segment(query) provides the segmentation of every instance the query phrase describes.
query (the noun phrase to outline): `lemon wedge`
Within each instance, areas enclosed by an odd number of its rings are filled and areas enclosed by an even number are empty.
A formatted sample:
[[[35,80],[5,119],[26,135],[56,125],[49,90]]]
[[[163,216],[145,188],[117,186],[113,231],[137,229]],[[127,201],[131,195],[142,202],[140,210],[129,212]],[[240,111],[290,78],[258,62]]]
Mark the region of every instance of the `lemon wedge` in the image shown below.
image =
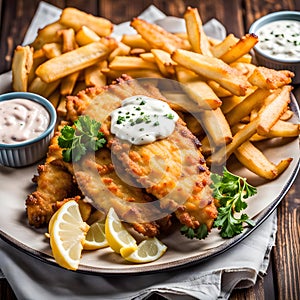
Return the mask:
[[[109,245],[105,236],[105,225],[104,221],[97,221],[91,225],[86,235],[83,247],[84,250],[94,250],[102,248],[109,246]]]
[[[130,248],[131,252],[137,249],[137,246],[136,241],[133,236],[129,233],[120,220],[118,216],[113,208],[110,208],[107,215],[105,223],[105,232],[106,238],[110,247],[117,253],[120,253],[120,249],[123,248]]]
[[[138,263],[145,263],[154,261],[161,257],[166,251],[167,250],[167,246],[165,245],[160,241],[157,238],[153,237],[155,238],[150,238],[141,242],[138,246],[138,248],[134,251],[128,251],[131,249],[125,248],[121,248],[120,251],[121,256],[126,260],[131,262]]]
[[[79,264],[84,243],[86,234],[89,229],[89,225],[83,221],[80,212],[79,207],[77,201],[71,200],[62,205],[56,212],[52,217],[48,227],[50,238],[50,244],[54,258],[59,265],[67,269],[73,270],[77,269]]]

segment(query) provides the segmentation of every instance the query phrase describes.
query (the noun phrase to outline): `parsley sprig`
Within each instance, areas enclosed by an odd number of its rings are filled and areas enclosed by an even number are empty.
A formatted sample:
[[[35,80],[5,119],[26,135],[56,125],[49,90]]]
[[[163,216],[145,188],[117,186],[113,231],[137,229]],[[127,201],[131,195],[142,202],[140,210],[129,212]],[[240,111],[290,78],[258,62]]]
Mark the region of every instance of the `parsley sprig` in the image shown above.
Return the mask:
[[[213,172],[211,175],[212,182],[211,187],[213,191],[213,195],[215,199],[219,200],[218,215],[214,222],[214,227],[220,228],[220,235],[224,238],[230,238],[242,232],[244,222],[251,226],[256,224],[251,220],[250,220],[247,214],[241,214],[239,218],[235,215],[247,207],[247,204],[244,200],[249,197],[254,195],[257,191],[255,187],[247,183],[246,179],[232,173],[225,168],[223,171],[223,177]],[[208,235],[208,230],[206,225],[202,224],[199,228],[195,229],[189,227],[185,225],[181,227],[180,232],[188,238],[193,239],[195,238],[200,240],[206,238]]]
[[[106,142],[103,133],[99,131],[101,123],[96,121],[92,119],[88,116],[81,116],[75,121],[73,127],[68,125],[64,126],[61,130],[61,134],[58,139],[58,145],[63,149],[62,153],[64,161],[68,162],[72,161],[78,161],[89,150],[97,151],[99,149],[103,147]]]
[[[246,179],[229,172],[225,167],[223,171],[223,176],[213,173],[211,176],[213,182],[212,186],[213,192],[214,197],[219,201],[220,207],[218,207],[218,215],[214,223],[214,227],[220,228],[220,235],[224,238],[230,238],[242,232],[244,227],[242,226],[244,222],[253,227],[255,223],[251,220],[249,218],[247,214],[241,214],[239,218],[235,214],[240,212],[247,207],[247,203],[244,200],[249,197],[253,196],[257,192],[256,188],[247,183]]]
[[[194,229],[185,225],[181,227],[180,231],[182,235],[183,235],[190,239],[194,239],[195,238],[200,240],[203,239],[208,236],[208,230],[206,224],[202,224],[196,229]]]

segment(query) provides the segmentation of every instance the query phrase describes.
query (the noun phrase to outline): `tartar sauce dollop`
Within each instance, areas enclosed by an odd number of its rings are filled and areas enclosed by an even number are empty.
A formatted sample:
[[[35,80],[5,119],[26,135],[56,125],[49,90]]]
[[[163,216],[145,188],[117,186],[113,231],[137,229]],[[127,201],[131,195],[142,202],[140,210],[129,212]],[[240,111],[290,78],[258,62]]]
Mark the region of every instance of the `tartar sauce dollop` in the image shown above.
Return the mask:
[[[278,20],[262,26],[256,34],[258,35],[259,41],[256,46],[260,50],[268,55],[278,59],[286,60],[291,59],[296,60],[300,60],[300,22],[295,20]]]
[[[122,101],[122,106],[111,113],[111,132],[117,136],[118,138],[126,140],[135,145],[140,145],[150,143],[156,140],[168,137],[174,130],[175,124],[179,117],[176,112],[171,109],[168,104],[160,100],[142,95],[128,97]]]
[[[11,99],[13,100],[4,101],[0,102],[0,143],[7,144],[12,144],[27,141],[39,136],[46,130],[48,126],[50,121],[50,117],[48,111],[40,104],[34,101],[31,101],[27,99]]]

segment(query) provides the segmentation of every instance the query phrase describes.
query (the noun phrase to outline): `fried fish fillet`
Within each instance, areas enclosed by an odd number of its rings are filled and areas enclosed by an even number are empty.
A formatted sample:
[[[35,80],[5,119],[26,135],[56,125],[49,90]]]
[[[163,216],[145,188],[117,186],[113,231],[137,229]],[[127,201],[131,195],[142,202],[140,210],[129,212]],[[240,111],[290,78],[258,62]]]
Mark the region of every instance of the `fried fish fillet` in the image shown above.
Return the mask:
[[[34,192],[27,196],[26,203],[26,211],[29,223],[37,228],[47,224],[54,213],[57,209],[57,202],[62,201],[67,198],[72,196],[73,186],[72,175],[68,171],[63,168],[54,165],[50,163],[48,164],[38,166],[38,176],[36,176],[34,180],[37,184],[37,188]]]
[[[112,110],[120,106],[123,99],[135,95],[144,95],[162,100],[168,102],[160,93],[157,89],[140,83],[125,76],[117,80],[119,84],[111,86],[109,90],[103,91],[92,100],[89,99],[88,103],[84,109],[82,109],[82,103],[79,111],[99,120],[103,124],[102,128],[108,140],[108,145],[116,158],[124,167],[124,172],[133,176],[140,185],[141,188],[145,188],[147,192],[160,200],[160,206],[162,210],[174,212],[181,223],[193,228],[198,228],[201,224],[205,224],[209,230],[212,226],[213,222],[217,215],[217,210],[210,186],[210,173],[207,167],[200,148],[200,143],[197,138],[193,135],[182,120],[179,120],[173,133],[167,138],[150,144],[139,146],[132,145],[124,141],[114,138],[110,133],[110,129],[109,115]],[[105,104],[105,99],[110,102]]]
[[[205,160],[200,150],[200,143],[197,138],[193,135],[185,125],[183,121],[179,119],[176,124],[174,132],[167,138],[144,145],[132,145],[122,140],[115,138],[111,141],[111,151],[123,165],[125,171],[133,176],[149,194],[153,195],[160,200],[160,207],[166,211],[174,212],[180,222],[192,228],[198,228],[201,224],[206,224],[207,228],[211,229],[214,220],[217,216],[217,211],[210,187],[210,172],[206,165]]]
[[[29,224],[34,226],[37,228],[47,224],[54,213],[58,209],[57,203],[67,198],[75,196],[78,192],[77,188],[74,186],[73,177],[65,166],[54,163],[61,158],[61,148],[57,145],[58,131],[52,139],[49,147],[45,164],[37,166],[38,175],[33,176],[33,182],[35,182],[37,187],[35,191],[27,196],[26,203],[26,211]]]

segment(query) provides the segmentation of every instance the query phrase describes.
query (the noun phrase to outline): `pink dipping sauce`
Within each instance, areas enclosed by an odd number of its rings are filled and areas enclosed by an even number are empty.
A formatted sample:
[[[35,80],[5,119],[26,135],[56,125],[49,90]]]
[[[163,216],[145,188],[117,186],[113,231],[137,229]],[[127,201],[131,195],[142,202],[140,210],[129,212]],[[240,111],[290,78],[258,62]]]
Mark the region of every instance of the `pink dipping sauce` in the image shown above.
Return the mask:
[[[11,144],[23,142],[33,139],[39,136],[46,130],[48,126],[50,121],[50,117],[48,111],[40,104],[34,101],[29,100],[25,99],[13,99],[9,100],[0,102],[0,143],[5,144]]]

